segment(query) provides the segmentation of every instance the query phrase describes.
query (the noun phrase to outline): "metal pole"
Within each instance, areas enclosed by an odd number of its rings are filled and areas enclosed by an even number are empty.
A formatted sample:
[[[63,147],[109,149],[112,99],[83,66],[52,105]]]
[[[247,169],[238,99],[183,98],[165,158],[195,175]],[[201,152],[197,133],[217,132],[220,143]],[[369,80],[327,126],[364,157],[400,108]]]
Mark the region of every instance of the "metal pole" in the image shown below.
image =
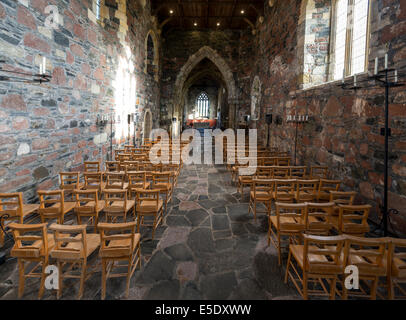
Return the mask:
[[[296,125],[295,134],[295,152],[294,150],[295,155],[294,156],[295,160],[294,163],[295,161],[295,165],[296,167],[297,151],[297,143],[298,127],[298,122],[299,121],[295,120]]]
[[[388,156],[389,136],[389,86],[390,86],[388,78],[388,70],[386,70],[385,92],[385,143],[384,166],[384,199],[383,214],[384,234],[385,238],[388,234],[388,179],[388,162],[389,154]]]
[[[111,125],[110,136],[110,161],[113,161],[113,148],[112,144],[113,134],[113,114],[111,114],[110,125]]]

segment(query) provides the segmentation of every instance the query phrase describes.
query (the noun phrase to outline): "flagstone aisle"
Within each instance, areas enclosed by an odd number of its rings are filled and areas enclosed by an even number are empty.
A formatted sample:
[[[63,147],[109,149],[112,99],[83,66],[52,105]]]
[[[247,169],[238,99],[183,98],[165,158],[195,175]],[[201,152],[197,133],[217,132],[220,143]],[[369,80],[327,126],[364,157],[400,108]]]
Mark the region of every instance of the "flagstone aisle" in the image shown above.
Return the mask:
[[[143,264],[141,270],[136,272],[131,281],[130,299],[287,299],[297,298],[297,292],[283,283],[284,269],[278,266],[276,252],[272,246],[268,247],[266,241],[267,221],[264,215],[260,215],[256,224],[252,214],[248,215],[248,189],[245,190],[245,196],[242,200],[236,190],[236,186],[231,184],[230,175],[224,166],[191,165],[184,167],[178,181],[178,185],[174,192],[174,198],[162,225],[158,228],[155,240],[151,241],[151,228],[142,228],[143,238],[142,245]],[[18,275],[16,261],[12,260],[0,267],[0,299],[16,299],[17,293]],[[84,299],[100,299],[101,278],[100,265],[97,271],[86,283]],[[124,299],[125,279],[108,279],[107,290],[107,299]],[[62,299],[75,299],[78,291],[78,281],[66,281]],[[25,299],[37,299],[38,283],[36,279],[27,281]],[[55,299],[55,292],[46,291],[43,299]],[[92,260],[98,259],[96,253]],[[70,223],[74,223],[73,214]]]
[[[283,270],[278,266],[276,252],[272,246],[268,248],[266,243],[267,221],[263,214],[255,224],[252,214],[248,215],[248,189],[246,189],[245,196],[242,200],[231,180],[230,175],[223,166],[192,165],[184,167],[175,192],[173,204],[165,220],[165,230],[151,258],[134,279],[129,299],[270,299],[297,298],[296,291],[283,284]]]

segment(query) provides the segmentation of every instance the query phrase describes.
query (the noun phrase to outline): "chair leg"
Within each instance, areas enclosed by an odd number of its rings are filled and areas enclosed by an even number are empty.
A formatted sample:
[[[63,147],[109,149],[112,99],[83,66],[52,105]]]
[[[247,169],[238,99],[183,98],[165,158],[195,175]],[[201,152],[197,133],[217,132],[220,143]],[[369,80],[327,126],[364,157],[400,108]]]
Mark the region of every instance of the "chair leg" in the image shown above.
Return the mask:
[[[347,289],[345,285],[345,279],[343,279],[343,284],[342,295],[342,299],[344,300],[348,300],[348,293]]]
[[[278,235],[278,263],[280,267],[281,263],[281,254],[282,256],[281,247],[281,238],[279,232]]]
[[[304,300],[308,300],[308,276],[307,272],[303,271],[303,278],[302,280],[303,284],[302,282],[303,288],[303,298]]]
[[[81,299],[83,295],[84,289],[85,279],[86,281],[87,266],[86,262],[82,262],[82,269],[80,281],[80,286],[79,290],[78,299]]]
[[[142,265],[141,258],[141,250],[140,241],[138,244],[138,253],[139,265],[140,270]]]
[[[104,300],[106,295],[106,280],[107,268],[107,264],[105,260],[102,260],[102,292],[101,296],[102,300]]]
[[[5,242],[5,236],[3,232],[4,228],[4,223],[3,219],[0,219],[1,223],[0,238],[0,247],[3,247]]]
[[[270,246],[271,238],[271,232],[272,224],[270,218],[268,221],[268,247]]]
[[[155,215],[153,225],[152,236],[152,240],[154,240],[154,236],[157,225],[157,218]]]
[[[57,263],[58,273],[58,284],[57,295],[57,299],[61,299],[60,298],[62,294],[63,282],[63,278],[62,271],[63,273],[62,267],[62,263],[58,261]]]
[[[336,277],[331,280],[330,296],[330,300],[335,300],[336,290],[336,285],[337,279]]]
[[[254,200],[254,219],[255,223],[257,219],[256,220],[257,216],[256,218],[257,210],[257,202],[255,198]]]
[[[41,279],[39,293],[39,299],[42,299],[44,293],[45,285],[46,274],[45,270],[48,264],[48,262],[46,258],[43,262],[42,266]]]
[[[394,298],[394,285],[392,277],[390,274],[390,271],[388,272],[389,274],[387,278],[388,290],[388,298],[389,300],[393,300]]]
[[[18,261],[19,269],[19,282],[18,297],[20,298],[22,297],[24,293],[25,283],[25,262],[19,259]]]
[[[379,278],[377,277],[372,281],[371,292],[371,300],[376,300],[376,296],[378,284]]]
[[[128,300],[129,294],[130,282],[131,278],[132,262],[131,264],[132,260],[132,255],[131,255],[128,261],[128,267],[126,283],[126,297]]]
[[[288,259],[286,269],[285,276],[285,280],[284,281],[286,285],[288,283],[288,279],[289,271],[291,260],[291,251],[289,248],[289,252]]]
[[[96,216],[94,218],[95,222],[94,227],[95,233],[99,233],[98,232],[97,226],[99,221],[99,217],[97,213]]]

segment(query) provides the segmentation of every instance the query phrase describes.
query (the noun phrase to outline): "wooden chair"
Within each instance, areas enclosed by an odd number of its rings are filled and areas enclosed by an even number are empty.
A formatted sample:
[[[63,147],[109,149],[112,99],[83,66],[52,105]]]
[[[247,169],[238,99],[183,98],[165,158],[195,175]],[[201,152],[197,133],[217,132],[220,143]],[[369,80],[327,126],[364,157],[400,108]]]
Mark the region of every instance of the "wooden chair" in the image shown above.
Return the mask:
[[[137,161],[128,161],[123,163],[124,169],[124,171],[127,176],[131,173],[135,172],[139,172],[138,171],[139,162]]]
[[[337,231],[341,234],[346,234],[350,235],[363,237],[370,229],[368,222],[368,219],[371,207],[370,205],[339,205],[339,216],[331,216],[330,221],[334,226]]]
[[[388,286],[388,298],[391,300],[398,298],[402,299],[406,299],[406,291],[405,286],[401,287],[406,283],[406,239],[399,239],[391,238],[389,242],[388,252],[387,257],[388,255],[388,280],[387,278]],[[397,295],[397,290],[401,294]]]
[[[305,229],[305,220],[306,204],[296,204],[284,203],[276,202],[275,206],[276,208],[276,216],[270,216],[269,219],[268,242],[268,247],[272,241],[272,243],[278,251],[278,262],[281,266],[282,245],[281,236],[288,236],[291,244],[295,241],[295,238],[298,238]]]
[[[103,191],[105,203],[104,210],[106,217],[106,222],[110,221],[115,222],[117,218],[122,217],[124,222],[125,222],[127,218],[127,214],[131,211],[133,211],[133,216],[135,217],[135,200],[128,200],[127,190],[115,189],[106,189]]]
[[[292,179],[297,179],[304,180],[306,177],[306,172],[307,168],[304,166],[293,166],[289,167],[289,178]]]
[[[317,195],[318,185],[319,181],[317,180],[297,180],[295,199],[297,203],[309,202],[313,202],[316,199]]]
[[[336,284],[339,278],[344,272],[343,262],[341,258],[344,250],[345,237],[341,236],[331,237],[324,237],[308,235],[303,235],[304,239],[304,245],[289,244],[289,253],[285,277],[285,283],[288,283],[289,277],[304,300],[308,300],[309,295],[329,296],[330,300],[334,300],[336,295]],[[322,288],[320,289],[309,290],[308,282],[314,282]],[[322,280],[326,280],[330,287],[329,292],[326,287],[326,283]],[[300,268],[301,274],[298,271]]]
[[[376,300],[377,289],[379,282],[379,278],[387,276],[387,266],[386,247],[389,241],[385,238],[363,238],[346,235],[346,241],[344,253],[344,267],[349,266],[356,266],[358,269],[358,274],[360,282],[359,291],[357,292],[351,292],[351,295],[365,298],[368,297],[372,300]],[[346,301],[348,298],[349,292],[344,284],[342,298]],[[370,290],[369,294],[361,284],[364,280]],[[370,286],[368,282],[372,282]]]
[[[249,213],[253,212],[254,216],[254,220],[256,221],[257,213],[266,213],[269,217],[271,212],[272,194],[274,187],[274,180],[270,179],[252,179],[252,187],[250,193]],[[257,203],[264,203],[266,210],[262,212],[257,210]]]
[[[10,223],[9,227],[12,231],[15,243],[10,253],[12,257],[17,258],[19,273],[19,280],[18,297],[20,298],[24,295],[25,282],[26,278],[40,278],[39,298],[41,299],[44,293],[45,287],[45,280],[47,275],[45,271],[49,261],[49,250],[53,248],[54,244],[53,236],[47,234],[46,224],[24,224]],[[33,266],[26,274],[26,267],[31,265]],[[41,269],[39,273],[36,270]]]
[[[273,168],[269,166],[258,166],[256,172],[254,176],[255,179],[273,179]]]
[[[276,179],[289,179],[290,173],[290,171],[289,167],[285,167],[275,166],[277,167],[273,167],[273,178]]]
[[[353,205],[354,200],[357,194],[356,192],[330,191],[330,202],[334,202],[335,204],[335,210],[333,211],[333,215],[338,215],[339,213],[339,205]]]
[[[291,164],[291,158],[287,156],[280,156],[276,158],[276,165],[279,166],[290,166]]]
[[[105,174],[106,178],[106,183],[104,187],[106,189],[110,189],[108,190],[114,189],[127,190],[128,186],[128,182],[125,182],[126,174],[123,172],[111,172]]]
[[[138,265],[141,269],[141,253],[140,240],[141,236],[136,230],[137,222],[131,222],[127,223],[108,224],[104,223],[97,224],[100,231],[101,247],[99,253],[102,264],[102,298],[104,301],[106,294],[106,283],[108,278],[117,277],[126,277],[126,296],[128,299],[129,291],[130,281],[133,274]],[[122,260],[127,262],[127,273],[112,273],[113,268],[124,267],[121,265],[114,265]]]
[[[105,164],[106,168],[106,172],[116,172],[120,171],[119,168],[120,162],[118,161],[106,161]]]
[[[319,188],[317,196],[317,201],[320,202],[330,202],[330,191],[338,191],[342,182],[339,180],[332,180],[320,179],[319,186]]]
[[[322,236],[328,236],[330,232],[335,226],[330,222],[330,217],[332,216],[334,209],[334,203],[306,203],[305,222],[305,229],[307,234]]]
[[[105,187],[105,183],[103,180],[103,173],[99,172],[85,172],[84,175],[84,184],[83,189],[86,190],[98,190],[100,195],[102,191],[103,191]]]
[[[38,195],[40,200],[40,206],[38,210],[41,218],[41,222],[43,223],[49,220],[53,219],[57,219],[58,223],[63,224],[64,222],[64,216],[75,208],[77,202],[68,202],[64,200],[64,190],[56,190],[54,191],[38,191]]]
[[[242,197],[243,195],[243,191],[245,186],[249,186],[251,187],[253,182],[254,176],[252,175],[239,175],[238,178],[237,188]]]
[[[70,194],[72,197],[73,200],[73,191],[79,189],[83,188],[83,183],[80,183],[80,173],[78,172],[61,172],[60,175],[60,190],[64,190],[65,191],[65,195]]]
[[[275,182],[275,188],[273,194],[273,198],[276,202],[280,202],[293,203],[296,194],[295,189],[296,191],[296,180],[290,179],[284,180],[280,180],[276,179]]]
[[[51,257],[56,260],[58,271],[58,278],[59,286],[57,290],[57,296],[58,300],[62,296],[63,284],[63,279],[80,279],[80,286],[78,295],[78,299],[81,299],[83,295],[85,282],[93,272],[88,272],[88,259],[97,249],[100,245],[100,237],[97,233],[91,234],[86,233],[86,225],[71,226],[56,224],[52,224],[48,229],[54,232],[55,247],[50,252]]]
[[[75,190],[74,194],[76,198],[76,206],[74,210],[76,214],[77,218],[78,225],[82,225],[82,218],[89,218],[88,223],[94,223],[95,232],[97,232],[97,226],[99,219],[99,214],[103,211],[104,207],[104,202],[99,200],[98,190]]]
[[[100,172],[100,167],[101,169],[100,162],[98,161],[87,161],[85,162],[84,163],[84,171],[87,172]]]
[[[166,214],[167,212],[167,206],[170,201],[172,201],[173,187],[172,174],[170,173],[163,173],[155,172],[153,175],[153,183],[152,181],[151,189],[158,190],[165,196],[165,200],[164,202],[165,206],[164,210]]]
[[[168,164],[164,169],[163,167],[163,172],[169,171],[173,173],[173,177],[174,187],[176,186],[178,182],[178,178],[180,174],[180,163],[178,164],[174,163],[170,163],[172,164]]]
[[[329,173],[328,169],[329,170],[328,166],[311,166],[310,171],[310,176],[309,174],[310,179],[328,179]]]
[[[162,200],[159,200],[160,190],[142,190],[138,189],[136,192],[137,194],[136,198],[137,204],[137,219],[138,223],[137,227],[138,233],[140,230],[140,226],[153,226],[152,235],[152,239],[154,239],[155,230],[159,225],[162,221],[163,217],[163,208],[164,204]],[[147,224],[144,219],[148,216],[154,219],[152,224]]]
[[[39,210],[39,204],[23,204],[23,193],[0,193],[0,220],[1,224],[0,237],[0,246],[2,247],[4,244],[5,234],[4,236],[3,230],[5,230],[5,221],[17,221],[21,224],[25,223],[24,222],[24,218],[29,215]]]
[[[138,172],[133,172],[129,174],[128,175],[128,179],[129,183],[128,188],[129,194],[131,198],[136,196],[136,190],[139,189],[147,189],[149,188],[151,183],[147,180],[145,171],[140,171]]]

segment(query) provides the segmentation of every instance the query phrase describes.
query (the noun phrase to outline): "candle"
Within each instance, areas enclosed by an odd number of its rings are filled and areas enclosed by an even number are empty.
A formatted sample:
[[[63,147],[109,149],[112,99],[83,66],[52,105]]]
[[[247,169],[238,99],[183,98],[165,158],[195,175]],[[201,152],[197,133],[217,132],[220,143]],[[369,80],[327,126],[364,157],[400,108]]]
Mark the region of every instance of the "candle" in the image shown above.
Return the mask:
[[[378,57],[376,57],[375,60],[375,64],[374,75],[377,75],[378,73]]]
[[[357,85],[357,75],[354,75],[354,87],[358,86]]]
[[[398,81],[398,73],[396,69],[395,71],[395,83],[399,82]]]
[[[344,67],[343,72],[342,82],[344,85],[345,81],[345,69]]]
[[[43,74],[47,73],[46,72],[46,57],[43,57]]]
[[[41,76],[43,68],[42,66],[42,63],[40,63],[39,68],[39,73]]]
[[[385,57],[385,69],[388,69],[388,54],[386,54]]]

